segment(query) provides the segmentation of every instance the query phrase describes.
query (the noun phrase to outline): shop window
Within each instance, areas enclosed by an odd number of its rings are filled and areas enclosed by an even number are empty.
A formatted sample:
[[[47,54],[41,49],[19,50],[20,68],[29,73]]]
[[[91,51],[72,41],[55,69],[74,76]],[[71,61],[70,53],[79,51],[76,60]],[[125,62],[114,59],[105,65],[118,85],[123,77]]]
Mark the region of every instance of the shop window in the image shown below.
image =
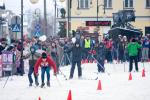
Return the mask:
[[[150,25],[149,27],[145,27],[145,35],[148,34],[150,34]]]

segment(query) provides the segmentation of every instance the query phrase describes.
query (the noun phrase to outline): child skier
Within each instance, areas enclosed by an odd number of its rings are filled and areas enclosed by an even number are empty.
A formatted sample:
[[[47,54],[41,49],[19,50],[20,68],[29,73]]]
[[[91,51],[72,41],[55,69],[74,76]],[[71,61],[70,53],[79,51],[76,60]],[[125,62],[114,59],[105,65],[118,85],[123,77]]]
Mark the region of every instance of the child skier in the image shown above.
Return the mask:
[[[104,63],[105,59],[105,47],[103,43],[101,42],[100,41],[97,51],[97,62],[98,72],[100,72],[104,73],[105,71]]]
[[[41,56],[36,62],[34,69],[36,75],[38,75],[38,69],[40,65],[41,69],[41,78],[42,82],[41,87],[42,89],[45,84],[44,81],[45,72],[46,70],[47,76],[47,86],[51,87],[50,86],[50,68],[52,67],[54,70],[54,74],[56,77],[57,68],[55,63],[50,56],[48,56],[44,51],[42,54],[42,58]]]

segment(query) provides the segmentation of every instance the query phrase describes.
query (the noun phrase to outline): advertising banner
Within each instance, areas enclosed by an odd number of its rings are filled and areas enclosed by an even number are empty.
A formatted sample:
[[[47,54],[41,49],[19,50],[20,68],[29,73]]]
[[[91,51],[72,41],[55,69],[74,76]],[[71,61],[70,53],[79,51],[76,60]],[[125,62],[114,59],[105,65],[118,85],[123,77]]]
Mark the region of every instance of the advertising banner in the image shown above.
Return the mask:
[[[11,71],[12,70],[13,58],[13,52],[5,51],[2,53],[2,59],[3,71]]]

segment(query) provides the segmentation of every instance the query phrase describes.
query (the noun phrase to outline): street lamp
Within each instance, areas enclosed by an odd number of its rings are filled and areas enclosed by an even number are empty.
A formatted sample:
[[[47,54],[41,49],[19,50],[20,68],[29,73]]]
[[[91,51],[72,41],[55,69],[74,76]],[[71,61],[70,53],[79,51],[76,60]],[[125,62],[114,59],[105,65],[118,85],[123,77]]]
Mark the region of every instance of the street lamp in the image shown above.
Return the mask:
[[[31,0],[29,1],[33,4],[36,4],[39,0]]]
[[[98,18],[99,8],[100,6],[104,7],[104,12],[103,12],[105,15],[105,5],[103,4],[99,5],[99,0],[97,0],[97,21],[98,23]]]

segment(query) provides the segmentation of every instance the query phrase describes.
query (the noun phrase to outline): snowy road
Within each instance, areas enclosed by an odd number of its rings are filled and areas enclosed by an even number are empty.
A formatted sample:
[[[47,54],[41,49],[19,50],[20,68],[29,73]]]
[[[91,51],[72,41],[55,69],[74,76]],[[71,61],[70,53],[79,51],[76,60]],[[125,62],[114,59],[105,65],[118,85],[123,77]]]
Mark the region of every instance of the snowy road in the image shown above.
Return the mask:
[[[142,73],[143,65],[142,63],[139,63],[139,72],[132,72],[132,80],[128,80],[129,76],[128,69],[128,63],[124,64],[105,64],[107,73],[103,74],[96,74],[97,68],[96,64],[85,64],[81,67],[83,67],[83,77],[89,79],[90,79],[94,78],[98,76],[99,80],[82,80],[78,79],[77,74],[77,69],[75,69],[74,78],[71,80],[65,80],[63,76],[58,74],[57,78],[53,76],[53,72],[51,72],[51,87],[39,88],[41,87],[28,87],[28,80],[27,75],[22,76],[24,77],[18,76],[16,76],[10,77],[8,83],[7,83],[5,88],[3,88],[3,86],[7,78],[4,78],[0,79],[0,100],[38,100],[39,96],[42,100],[67,100],[67,98],[69,90],[71,90],[72,94],[72,100],[150,100],[150,63],[145,63],[144,65],[146,73],[146,77],[142,77]],[[67,77],[69,76],[69,72],[70,66],[65,66],[67,67],[62,67],[61,70]],[[97,90],[98,82],[100,80],[101,80],[102,90]],[[125,64],[125,73],[124,70],[124,66]],[[107,74],[110,73],[110,75]],[[40,81],[40,76],[39,79]]]

